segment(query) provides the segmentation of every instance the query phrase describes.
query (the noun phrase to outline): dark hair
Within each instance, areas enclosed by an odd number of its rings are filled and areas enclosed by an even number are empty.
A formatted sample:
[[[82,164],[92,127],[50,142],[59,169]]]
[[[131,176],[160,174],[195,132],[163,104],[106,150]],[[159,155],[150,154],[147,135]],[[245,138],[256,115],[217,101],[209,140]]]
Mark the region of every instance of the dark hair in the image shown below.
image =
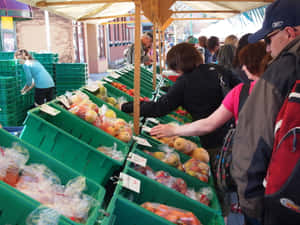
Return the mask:
[[[153,36],[152,32],[147,32],[144,34],[153,40]]]
[[[199,44],[199,45],[205,48],[207,48],[207,37],[205,36],[201,36],[198,38]]]
[[[234,68],[236,68],[240,66],[239,57],[239,53],[243,47],[245,47],[249,42],[248,43],[248,38],[250,34],[250,33],[243,35],[240,39],[238,43],[238,48],[237,46],[236,52],[234,57],[233,62],[232,64]]]
[[[208,40],[207,43],[207,47],[210,51],[215,49],[215,47],[219,46],[219,38],[215,36],[211,36]]]
[[[249,71],[250,72],[253,74],[259,75],[260,76],[263,71],[261,71],[262,67],[261,68],[261,64],[267,54],[266,50],[266,46],[264,42],[261,41],[256,43],[247,45],[239,52],[239,56],[240,66],[245,65]]]
[[[228,69],[232,69],[232,62],[234,57],[235,51],[236,48],[232,45],[231,44],[227,44],[225,45],[220,47],[217,56],[218,64],[222,65],[226,68]]]
[[[16,51],[14,55],[15,58],[20,59],[28,60],[32,60],[33,58],[31,55],[27,50],[23,49],[20,49]]]
[[[193,71],[199,65],[204,63],[203,58],[200,54],[200,52],[191,44],[183,42],[183,43],[178,44],[171,48],[167,54],[167,63],[170,69],[177,71],[179,70],[185,73]]]

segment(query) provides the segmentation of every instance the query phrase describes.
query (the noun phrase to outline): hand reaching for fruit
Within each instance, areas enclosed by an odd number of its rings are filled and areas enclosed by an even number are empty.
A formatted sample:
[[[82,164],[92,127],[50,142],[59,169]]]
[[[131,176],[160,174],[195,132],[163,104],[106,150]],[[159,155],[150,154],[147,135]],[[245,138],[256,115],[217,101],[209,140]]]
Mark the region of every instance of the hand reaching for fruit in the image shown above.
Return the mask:
[[[178,135],[177,134],[177,128],[179,127],[173,124],[159,124],[151,129],[150,133],[152,136],[156,136],[158,138],[174,136]]]

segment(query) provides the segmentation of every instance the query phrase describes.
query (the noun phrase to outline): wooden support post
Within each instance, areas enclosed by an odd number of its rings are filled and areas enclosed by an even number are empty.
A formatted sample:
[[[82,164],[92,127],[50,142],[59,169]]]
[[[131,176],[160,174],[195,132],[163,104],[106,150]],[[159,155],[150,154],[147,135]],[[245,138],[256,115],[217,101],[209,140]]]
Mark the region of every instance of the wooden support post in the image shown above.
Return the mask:
[[[163,58],[163,70],[165,70],[166,62],[166,55],[165,52],[166,54],[166,50],[165,46],[166,48],[165,43],[165,33],[163,29],[162,32],[162,41],[163,45],[162,43]],[[162,74],[162,71],[159,73]]]
[[[141,42],[140,38],[141,34],[141,0],[135,0],[135,46],[134,55],[135,53],[134,60],[135,58],[134,63],[135,66],[134,71],[134,133],[139,136],[139,127],[140,107],[140,74],[141,54]]]
[[[162,33],[160,29],[159,32],[159,59],[160,73],[161,75],[162,65],[162,53],[161,40],[162,40],[161,35]]]
[[[156,75],[157,69],[156,71],[157,61],[157,56],[156,47],[157,45],[156,40],[156,36],[157,24],[158,23],[154,22],[153,27],[153,91],[155,91],[156,87]]]

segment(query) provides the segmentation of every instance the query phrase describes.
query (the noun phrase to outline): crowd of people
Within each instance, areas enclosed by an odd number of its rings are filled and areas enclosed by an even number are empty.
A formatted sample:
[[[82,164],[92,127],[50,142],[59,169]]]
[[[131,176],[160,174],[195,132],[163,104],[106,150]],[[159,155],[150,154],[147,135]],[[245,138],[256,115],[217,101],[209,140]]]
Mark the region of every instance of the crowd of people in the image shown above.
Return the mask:
[[[239,203],[247,225],[267,225],[300,224],[299,206],[300,202],[300,193],[293,194],[294,199],[283,199],[285,195],[275,194],[281,196],[275,201],[266,198],[265,189],[268,185],[267,173],[269,164],[272,157],[274,138],[274,134],[281,124],[276,124],[276,118],[286,98],[300,75],[299,67],[300,63],[300,0],[276,0],[267,7],[262,29],[252,34],[247,34],[239,39],[233,35],[229,35],[221,46],[218,38],[213,36],[208,39],[204,36],[199,37],[199,43],[181,43],[171,48],[167,55],[166,61],[169,69],[181,75],[165,94],[156,101],[142,102],[140,106],[140,115],[147,117],[158,117],[168,114],[179,106],[183,106],[192,116],[194,122],[180,126],[161,124],[151,129],[151,134],[160,137],[179,135],[184,136],[190,136],[199,135],[203,146],[209,151],[212,164],[214,163],[216,154],[222,146],[228,127],[228,121],[234,117],[236,128],[232,150],[232,157],[231,174],[236,185]],[[231,90],[225,97],[220,81],[219,70],[213,65],[215,63],[225,71]],[[129,113],[133,111],[133,104],[129,102],[122,105],[122,110]],[[293,144],[294,151],[299,150],[299,136],[295,136]],[[295,189],[286,189],[293,184],[284,184],[284,193]],[[294,171],[290,176],[300,178],[300,172]],[[292,206],[284,206],[287,200],[291,201]],[[246,93],[246,99],[241,100],[242,93]]]

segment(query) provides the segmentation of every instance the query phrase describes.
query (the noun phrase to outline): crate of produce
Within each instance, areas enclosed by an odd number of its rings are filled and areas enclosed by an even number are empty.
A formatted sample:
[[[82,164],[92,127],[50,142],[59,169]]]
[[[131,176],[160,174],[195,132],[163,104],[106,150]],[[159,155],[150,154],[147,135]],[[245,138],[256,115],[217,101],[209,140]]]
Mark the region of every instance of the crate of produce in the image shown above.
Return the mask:
[[[191,161],[192,157],[183,153],[184,152],[176,150],[174,147],[169,147],[168,145],[158,141],[143,133],[139,136],[146,139],[150,143],[151,147],[147,146],[139,145],[136,147],[136,151],[141,151],[148,154],[149,156],[165,162],[170,167],[178,170],[181,174],[186,176],[190,176],[188,173],[192,174],[195,176],[191,176],[194,180],[200,180],[212,187],[214,186],[213,176],[212,176],[210,167],[209,162],[209,157],[207,152],[202,153],[202,149],[200,150],[195,150],[198,152],[194,155],[196,157],[208,165],[202,165],[206,167],[206,175],[197,177],[194,174],[194,172],[189,169],[186,165],[186,163]],[[160,152],[166,152],[165,149],[170,149],[175,153],[169,154],[164,154]],[[182,170],[183,164],[185,169],[188,169],[187,173],[179,170]],[[164,139],[168,141],[173,139]],[[161,156],[165,155],[165,157]]]
[[[115,105],[111,104],[110,105],[108,101],[105,101],[100,98],[99,98],[90,92],[84,89],[82,89],[83,92],[89,96],[90,100],[96,104],[100,107],[104,104],[108,106],[108,108],[114,110],[112,111],[116,112],[117,117],[120,118],[124,119],[127,122],[133,122],[133,117],[121,111],[119,106],[116,107]],[[113,100],[115,100],[114,102],[117,100],[115,99]]]
[[[130,147],[133,142],[132,116],[131,117],[123,112],[118,110],[112,106],[100,102],[98,98],[91,94],[84,93],[81,89],[72,93],[66,94],[67,98],[69,102],[70,106],[65,107],[57,101],[53,101],[56,103],[56,106],[61,105],[63,109],[68,109],[68,113],[74,116],[81,118],[86,125],[95,127],[111,135],[114,139],[123,141],[125,143]]]
[[[110,217],[104,219],[102,224],[111,224],[115,225],[122,224],[139,224],[143,225],[160,224],[166,224],[170,225],[175,224],[141,207],[141,205],[148,202],[161,204],[190,212],[194,214],[203,225],[224,225],[224,221],[222,217],[218,212],[200,204],[195,204],[194,200],[185,198],[185,197],[169,190],[169,189],[156,182],[153,182],[153,180],[127,168],[125,168],[124,173],[140,181],[140,192],[138,193],[125,188],[119,183],[116,189],[113,200],[108,208],[108,210]],[[123,211],[124,207],[128,207],[126,211]],[[196,222],[191,224],[197,224]]]
[[[153,157],[146,153],[142,151],[140,147],[139,146],[138,148],[136,143],[132,151],[134,154],[138,155],[143,158],[146,159],[146,168],[150,167],[153,173],[155,173],[161,171],[167,172],[170,176],[172,176],[176,178],[180,178],[184,180],[188,188],[192,188],[196,191],[198,191],[202,188],[207,187],[211,188],[212,193],[210,202],[209,206],[214,210],[221,212],[221,210],[215,191],[214,187],[212,186],[208,183],[203,182],[200,180],[181,171],[174,167],[169,165],[154,157]],[[147,174],[147,171],[143,168],[129,161],[127,163],[127,167],[129,167],[138,171],[138,172],[142,172],[143,174]],[[178,192],[178,194],[184,193],[182,192]],[[151,178],[154,175],[150,175]],[[204,199],[202,200],[206,200],[208,199]]]
[[[127,155],[129,148],[126,144],[119,140],[114,138],[98,128],[91,125],[57,105],[52,103],[49,105],[60,111],[59,115],[53,116],[41,111],[39,107],[34,109],[30,110],[24,124],[24,128],[21,134],[20,138],[28,142],[82,174],[98,183],[105,184],[113,173],[118,170],[123,164],[123,160],[115,160],[96,149],[101,146],[106,146],[110,147],[116,145],[116,149],[122,152],[123,157]]]
[[[116,88],[110,84],[108,83],[106,83],[102,85],[106,88],[108,96],[115,97],[113,98],[123,97],[128,101],[133,101],[133,97],[120,90]]]
[[[1,210],[0,219],[0,224],[16,224],[25,225],[27,216],[36,208],[41,205],[39,202],[24,194],[0,180],[0,212]],[[13,143],[17,143],[20,146],[27,149],[29,153],[29,160],[26,164],[28,165],[33,164],[42,164],[46,166],[56,174],[60,179],[62,184],[65,184],[72,179],[82,175],[81,174],[64,165],[63,163],[59,162],[53,158],[48,156],[33,146],[23,141],[1,129],[0,132],[0,146],[11,148]],[[105,194],[105,189],[94,182],[86,179],[87,189],[83,192],[89,195],[96,199],[99,204],[92,208],[89,212],[88,219],[84,224],[89,225],[93,225],[96,221],[99,215],[99,210]],[[70,219],[62,216],[59,224],[77,224]]]

